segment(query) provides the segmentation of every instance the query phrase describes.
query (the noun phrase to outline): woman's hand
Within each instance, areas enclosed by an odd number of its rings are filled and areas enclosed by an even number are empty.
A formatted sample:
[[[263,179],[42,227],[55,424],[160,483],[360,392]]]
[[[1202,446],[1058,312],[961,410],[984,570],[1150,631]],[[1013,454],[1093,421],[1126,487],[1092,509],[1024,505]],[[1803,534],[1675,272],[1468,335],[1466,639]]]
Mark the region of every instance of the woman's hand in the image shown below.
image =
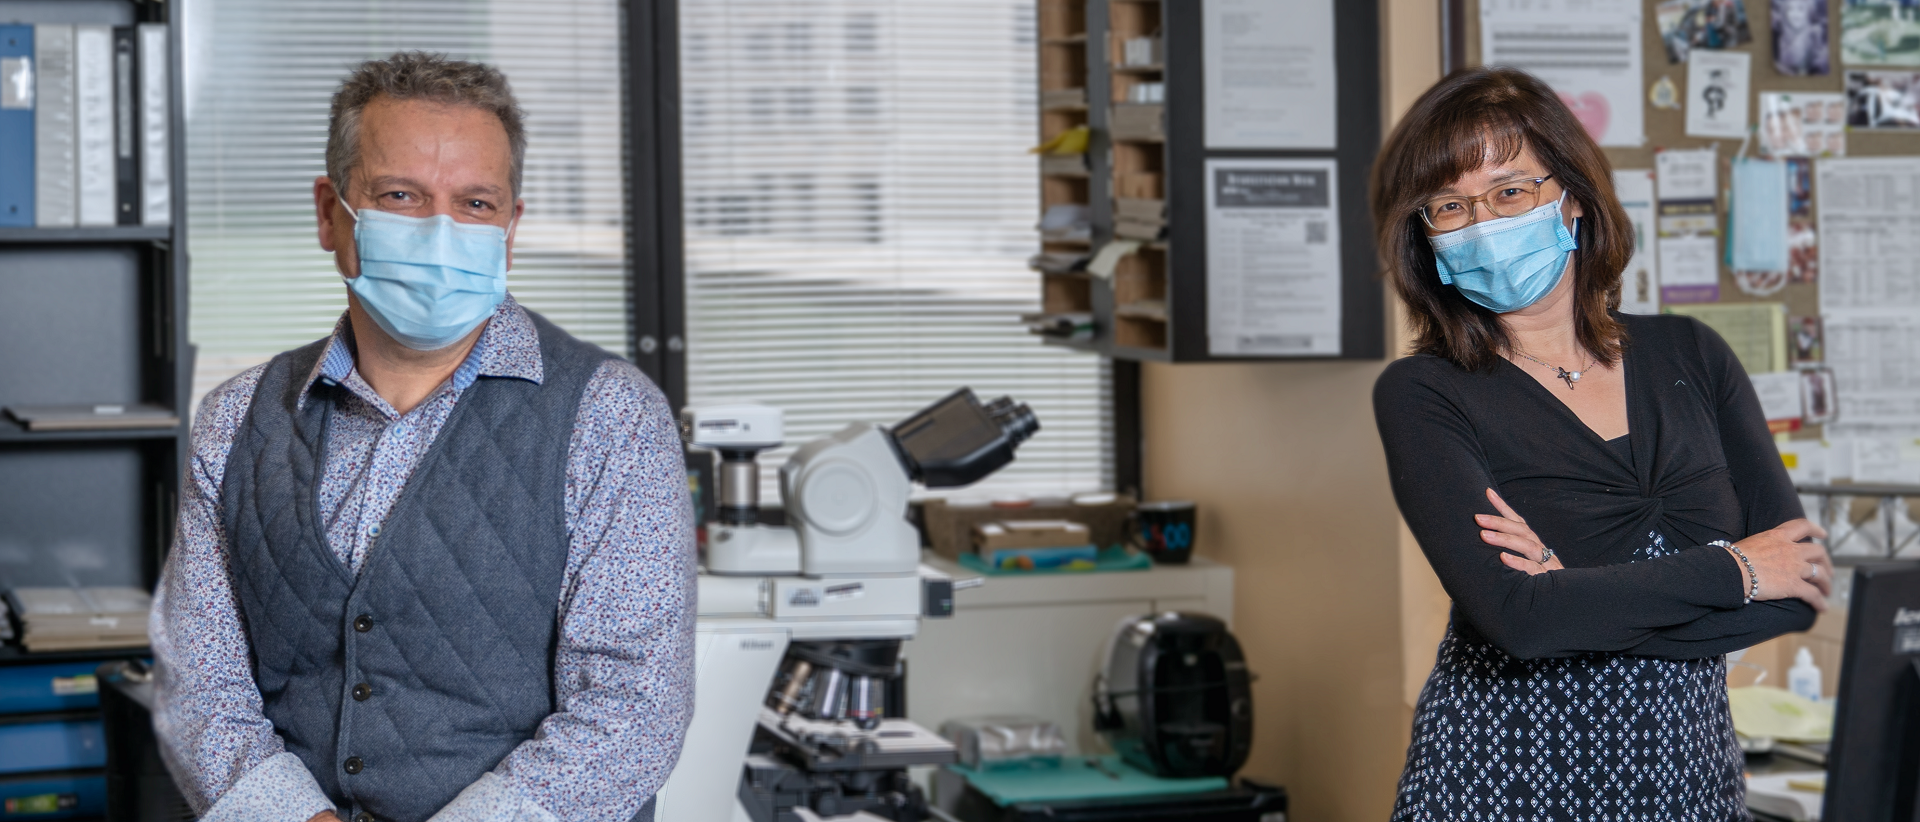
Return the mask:
[[[1827,532],[1803,518],[1789,521],[1769,530],[1748,537],[1735,544],[1752,564],[1752,571],[1759,579],[1758,590],[1752,598],[1757,601],[1797,598],[1805,601],[1819,611],[1827,610],[1827,598],[1831,593],[1833,566],[1824,546],[1817,542],[1803,541],[1812,538],[1825,538]],[[1747,575],[1746,564],[1741,564],[1742,581],[1750,586],[1752,581]]]
[[[1533,575],[1565,568],[1559,558],[1552,555],[1522,517],[1509,507],[1491,487],[1485,493],[1501,516],[1475,515],[1476,522],[1482,527],[1481,537],[1486,543],[1504,549],[1500,555],[1501,561],[1512,568]]]

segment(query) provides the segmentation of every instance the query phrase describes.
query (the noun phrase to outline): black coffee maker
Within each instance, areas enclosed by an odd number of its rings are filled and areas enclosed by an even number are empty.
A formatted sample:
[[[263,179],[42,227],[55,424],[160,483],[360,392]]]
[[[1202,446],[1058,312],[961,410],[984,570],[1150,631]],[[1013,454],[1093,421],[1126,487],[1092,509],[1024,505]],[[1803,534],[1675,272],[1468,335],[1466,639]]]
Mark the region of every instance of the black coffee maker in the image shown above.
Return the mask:
[[[1169,779],[1211,776],[1229,777],[1245,763],[1250,751],[1252,734],[1251,681],[1240,645],[1221,620],[1199,613],[1168,612],[1122,619],[1109,642],[1094,696],[1094,726],[1127,764]]]

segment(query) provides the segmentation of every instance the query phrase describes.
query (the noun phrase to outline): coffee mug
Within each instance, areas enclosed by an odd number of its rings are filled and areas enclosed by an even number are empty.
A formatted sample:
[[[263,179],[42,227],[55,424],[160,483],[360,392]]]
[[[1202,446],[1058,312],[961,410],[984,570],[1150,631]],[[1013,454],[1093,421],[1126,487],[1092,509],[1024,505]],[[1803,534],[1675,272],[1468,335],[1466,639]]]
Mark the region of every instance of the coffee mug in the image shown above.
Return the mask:
[[[1140,503],[1136,508],[1133,532],[1135,545],[1146,553],[1156,562],[1166,564],[1180,564],[1188,562],[1192,554],[1196,512],[1195,502],[1187,501],[1156,501]]]

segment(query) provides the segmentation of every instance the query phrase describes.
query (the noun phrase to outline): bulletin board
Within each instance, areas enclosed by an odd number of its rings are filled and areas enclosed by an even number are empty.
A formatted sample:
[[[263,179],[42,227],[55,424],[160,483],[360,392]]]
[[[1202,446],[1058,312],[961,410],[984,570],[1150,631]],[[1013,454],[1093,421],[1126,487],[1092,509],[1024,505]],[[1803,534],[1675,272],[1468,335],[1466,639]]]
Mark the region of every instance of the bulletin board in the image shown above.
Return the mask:
[[[1835,374],[1850,374],[1876,391],[1884,387],[1881,380],[1861,380],[1866,361],[1828,362],[1833,351],[1821,302],[1824,250],[1804,252],[1787,277],[1738,273],[1727,263],[1730,191],[1742,137],[1696,137],[1688,133],[1690,63],[1703,51],[1714,52],[1708,62],[1725,61],[1724,53],[1747,54],[1746,125],[1763,125],[1762,93],[1845,93],[1850,71],[1889,71],[1914,74],[1913,95],[1920,96],[1920,18],[1910,22],[1914,36],[1873,39],[1881,58],[1869,63],[1859,58],[1868,40],[1855,36],[1851,50],[1842,47],[1848,30],[1842,18],[1851,0],[1640,0],[1638,19],[1640,59],[1636,112],[1611,111],[1615,125],[1637,113],[1644,140],[1639,146],[1603,146],[1615,170],[1654,170],[1659,150],[1713,149],[1716,168],[1713,202],[1717,295],[1691,294],[1697,302],[1660,302],[1658,311],[1699,314],[1700,306],[1724,321],[1728,315],[1757,316],[1757,311],[1739,312],[1736,307],[1778,304],[1786,356],[1770,365],[1741,358],[1751,372],[1792,373],[1801,383],[1801,419],[1772,421],[1795,482],[1805,485],[1841,483],[1920,484],[1920,401],[1878,405],[1877,421],[1898,423],[1867,430],[1848,421],[1850,387]],[[1581,0],[1450,0],[1446,6],[1455,35],[1451,44],[1467,65],[1483,65],[1482,26],[1500,36],[1500,15],[1561,7],[1577,13],[1608,5]],[[1796,76],[1775,67],[1775,9],[1812,6],[1811,23],[1825,5],[1825,72]],[[1670,26],[1679,7],[1690,3],[1722,17],[1713,48],[1695,46],[1685,62],[1673,62],[1662,31],[1663,11]],[[1845,158],[1909,158],[1920,154],[1920,128],[1844,128]],[[1855,350],[1866,340],[1889,359],[1870,362],[1885,371],[1906,370],[1901,360],[1920,366],[1920,311],[1907,311],[1915,317],[1906,331],[1875,337],[1848,336]],[[1813,156],[1806,178],[1814,190],[1799,190],[1787,174],[1795,211],[1802,215],[1793,230],[1813,229],[1813,243],[1824,243],[1817,187],[1825,157]],[[1820,69],[1818,55],[1805,46],[1805,27],[1797,28],[1787,49],[1789,67]],[[1920,290],[1920,263],[1890,274],[1894,289]],[[1735,27],[1723,24],[1735,6],[1743,6],[1748,40],[1723,37]],[[1752,129],[1744,157],[1770,159],[1758,129]],[[1547,80],[1579,113],[1585,94]],[[1656,105],[1657,88],[1670,84],[1676,106]],[[1905,208],[1920,214],[1920,190],[1905,194]],[[1851,313],[1842,318],[1842,330],[1852,334],[1858,320]],[[1888,1],[1889,15],[1916,14]],[[1914,388],[1920,390],[1920,368],[1912,368]],[[1809,399],[1809,382],[1826,395]],[[1631,31],[1631,23],[1616,23],[1617,31]],[[1669,239],[1656,229],[1654,244]],[[1497,49],[1515,41],[1495,39]],[[1627,71],[1615,76],[1624,85]],[[1788,381],[1776,376],[1775,387]]]

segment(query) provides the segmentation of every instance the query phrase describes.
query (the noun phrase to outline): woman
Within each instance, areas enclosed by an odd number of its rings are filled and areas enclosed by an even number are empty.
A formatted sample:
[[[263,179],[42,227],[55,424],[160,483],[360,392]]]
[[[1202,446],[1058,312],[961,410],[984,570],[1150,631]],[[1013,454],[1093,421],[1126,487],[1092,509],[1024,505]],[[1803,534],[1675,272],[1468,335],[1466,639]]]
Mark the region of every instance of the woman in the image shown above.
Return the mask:
[[[1370,198],[1387,275],[1407,306],[1417,352],[1388,366],[1375,387],[1374,405],[1399,508],[1454,603],[1452,620],[1419,703],[1395,819],[1746,819],[1741,765],[1726,701],[1724,654],[1784,633],[1808,629],[1827,592],[1832,568],[1786,477],[1750,383],[1727,345],[1707,327],[1685,316],[1626,316],[1611,311],[1635,237],[1614,195],[1607,159],[1571,113],[1538,79],[1508,68],[1458,71],[1424,94],[1395,129],[1377,161]]]

